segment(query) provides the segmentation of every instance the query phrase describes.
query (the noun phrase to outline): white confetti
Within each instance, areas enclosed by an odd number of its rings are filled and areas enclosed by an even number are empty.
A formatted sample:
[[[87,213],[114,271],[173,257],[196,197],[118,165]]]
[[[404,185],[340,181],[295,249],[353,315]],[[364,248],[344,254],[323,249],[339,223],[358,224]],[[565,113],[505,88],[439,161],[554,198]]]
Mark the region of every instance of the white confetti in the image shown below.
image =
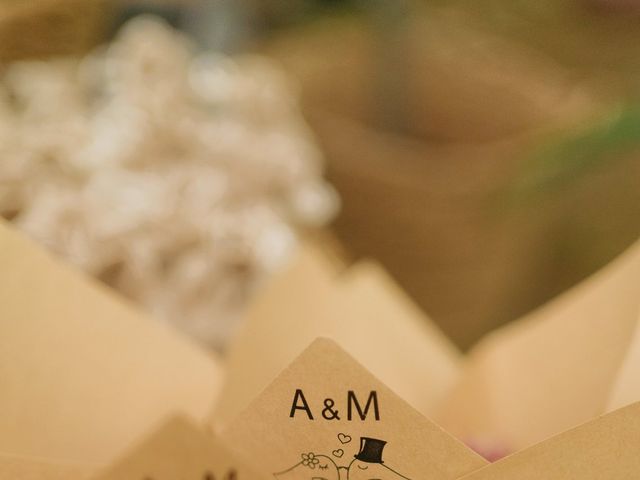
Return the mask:
[[[330,220],[338,208],[337,194],[322,178],[322,158],[298,110],[295,88],[281,71],[266,59],[254,56],[234,59],[209,53],[195,55],[189,40],[160,21],[146,16],[129,21],[114,42],[83,59],[17,63],[9,66],[0,84],[0,212],[41,243],[128,296],[163,321],[172,322],[212,347],[223,348],[253,287],[283,263],[297,241],[296,228],[321,226]]]

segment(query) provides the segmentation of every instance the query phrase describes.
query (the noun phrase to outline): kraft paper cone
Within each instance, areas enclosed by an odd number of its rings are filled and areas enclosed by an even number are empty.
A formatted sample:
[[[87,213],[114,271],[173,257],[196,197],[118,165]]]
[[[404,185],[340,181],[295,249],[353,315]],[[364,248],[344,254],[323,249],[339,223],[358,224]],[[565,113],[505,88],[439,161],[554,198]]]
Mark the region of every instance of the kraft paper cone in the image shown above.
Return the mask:
[[[50,463],[43,460],[5,455],[0,455],[0,478],[7,480],[87,480],[93,471],[90,467],[84,466],[70,465]]]
[[[289,361],[302,351],[296,338],[305,335],[305,331],[313,323],[331,318],[333,314],[334,280],[337,270],[314,248],[308,247],[301,250],[288,269],[271,281],[251,304],[245,317],[243,326],[228,349],[226,367],[227,375],[218,401],[215,407],[214,418],[216,424],[222,426],[241,412],[258,393],[269,384]]]
[[[13,454],[102,465],[171,411],[179,411],[203,420],[210,410],[221,382],[222,373],[214,358],[200,350],[173,331],[146,318],[90,280],[56,261],[21,235],[0,224],[0,377],[0,450]]]
[[[261,470],[275,475],[278,480],[321,478],[328,480],[343,478],[354,480],[378,479],[385,480],[401,479],[442,480],[457,478],[486,464],[484,460],[419,413],[377,379],[331,340],[318,338],[236,419],[223,432],[221,437],[236,447]]]
[[[401,291],[381,268],[372,263],[358,265],[339,276],[318,250],[305,249],[283,275],[270,285],[249,310],[244,326],[229,350],[227,380],[214,416],[217,425],[223,426],[236,415],[287,365],[315,338],[322,336],[337,340],[356,356],[364,361],[373,373],[414,407],[425,414],[430,414],[456,381],[460,353]]]
[[[363,261],[346,270],[342,278],[341,298],[339,304],[343,318],[342,323],[336,326],[335,340],[348,347],[350,353],[366,362],[368,368],[390,388],[426,416],[430,416],[446,397],[458,379],[462,357],[460,351],[404,292],[378,263]]]
[[[208,480],[258,480],[262,477],[250,468],[223,443],[185,417],[173,417],[167,421],[139,445],[103,473],[94,479],[99,480]]]
[[[640,242],[604,269],[565,294],[521,320],[490,335],[477,346],[469,356],[466,369],[443,413],[437,419],[446,429],[461,438],[472,440],[487,437],[513,450],[519,450],[606,412],[612,387],[636,328],[640,306]]]
[[[638,478],[640,470],[640,457],[637,452],[638,440],[640,436],[640,403],[625,408],[606,415],[504,459],[462,478],[466,480],[537,480],[541,479],[566,480],[628,480]]]

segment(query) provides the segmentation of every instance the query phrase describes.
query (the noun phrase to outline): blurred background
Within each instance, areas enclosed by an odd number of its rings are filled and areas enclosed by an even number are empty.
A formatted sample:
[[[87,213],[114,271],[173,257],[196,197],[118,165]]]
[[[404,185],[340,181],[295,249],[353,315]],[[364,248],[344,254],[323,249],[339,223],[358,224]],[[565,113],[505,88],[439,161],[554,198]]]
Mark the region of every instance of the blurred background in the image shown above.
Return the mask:
[[[300,239],[309,237],[341,251],[347,260],[370,256],[380,261],[411,296],[461,348],[467,349],[483,334],[531,310],[601,267],[640,236],[640,2],[633,0],[215,0],[202,1],[0,0],[0,214],[43,244],[120,291],[160,318],[174,323],[214,348],[223,350],[252,291],[281,265]]]

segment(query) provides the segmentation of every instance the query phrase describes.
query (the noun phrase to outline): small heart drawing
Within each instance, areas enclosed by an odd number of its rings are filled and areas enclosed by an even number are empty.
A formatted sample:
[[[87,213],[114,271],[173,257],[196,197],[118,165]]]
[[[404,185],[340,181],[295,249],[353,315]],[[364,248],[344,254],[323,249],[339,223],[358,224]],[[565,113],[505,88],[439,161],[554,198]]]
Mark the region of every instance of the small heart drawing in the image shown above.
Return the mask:
[[[347,444],[347,443],[351,442],[352,438],[351,436],[341,433],[339,433],[338,436],[339,441],[343,444]]]
[[[332,453],[335,457],[340,458],[343,456],[344,452],[344,450],[342,449],[336,449],[338,450],[334,450]]]

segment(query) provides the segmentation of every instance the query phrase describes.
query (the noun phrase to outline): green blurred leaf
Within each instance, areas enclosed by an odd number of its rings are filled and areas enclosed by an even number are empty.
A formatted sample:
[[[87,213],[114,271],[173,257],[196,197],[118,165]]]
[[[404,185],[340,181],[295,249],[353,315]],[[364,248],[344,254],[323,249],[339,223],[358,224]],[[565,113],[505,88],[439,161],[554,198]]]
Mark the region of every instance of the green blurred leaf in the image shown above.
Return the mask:
[[[515,193],[519,195],[545,191],[565,185],[577,177],[597,168],[605,166],[610,162],[622,158],[623,154],[640,147],[640,103],[634,103],[625,107],[615,115],[596,125],[569,136],[565,136],[546,144],[532,154],[524,163],[524,170],[514,187]]]

